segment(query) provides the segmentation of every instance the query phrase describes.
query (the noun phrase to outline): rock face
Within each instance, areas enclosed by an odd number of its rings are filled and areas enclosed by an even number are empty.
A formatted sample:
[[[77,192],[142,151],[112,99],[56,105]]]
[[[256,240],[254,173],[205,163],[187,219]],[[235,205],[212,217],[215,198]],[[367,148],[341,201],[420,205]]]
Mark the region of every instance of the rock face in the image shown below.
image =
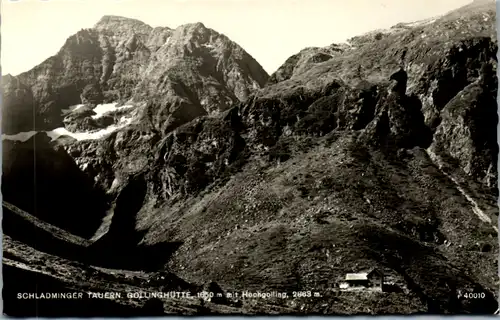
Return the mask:
[[[475,133],[466,128],[472,125],[469,117],[485,119],[487,113],[490,123],[481,127],[490,128],[496,127],[496,103],[490,100],[496,96],[497,40],[494,26],[495,18],[495,9],[492,1],[476,1],[471,4],[438,18],[410,25],[400,24],[388,30],[383,30],[352,38],[336,55],[331,53],[333,48],[342,48],[334,45],[324,48],[306,49],[291,58],[270,77],[269,83],[277,83],[269,86],[262,91],[279,92],[281,96],[285,92],[301,86],[322,88],[334,80],[341,80],[350,87],[366,87],[366,83],[376,84],[379,89],[381,84],[393,80],[391,75],[398,69],[402,68],[407,74],[406,85],[402,84],[409,100],[403,103],[406,107],[413,104],[414,116],[407,115],[412,119],[420,113],[423,115],[425,124],[433,133],[437,131],[434,140],[440,140],[444,130],[450,132],[452,126],[449,119],[449,104],[456,104],[466,96],[465,104],[486,96],[490,97],[480,103],[490,105],[489,111],[480,111],[473,107],[477,111],[467,111],[461,108],[459,112],[467,113],[466,120],[458,126],[464,129],[461,138],[462,142],[455,143],[447,140],[456,151],[447,151],[443,154],[459,161],[463,169],[491,187],[497,179],[496,158],[497,150],[494,133]],[[311,66],[305,57],[312,52],[329,52],[334,58]],[[465,140],[479,139],[464,149],[457,145],[465,146]],[[400,112],[394,117],[402,122],[406,112]],[[481,160],[473,160],[477,152],[482,153]],[[471,151],[477,148],[484,148],[489,151]],[[451,117],[456,125],[458,120],[455,115]],[[446,124],[441,124],[444,118],[448,119]],[[389,104],[398,104],[402,102],[393,101]],[[420,118],[416,123],[421,126]],[[391,107],[393,113],[398,111]]]
[[[436,153],[456,161],[454,164],[460,168],[467,174],[477,179],[489,187],[496,188],[498,173],[497,169],[498,151],[496,128],[498,122],[496,97],[498,84],[496,75],[492,71],[492,64],[486,63],[482,69],[480,77],[462,90],[445,105],[441,112],[442,118],[441,122],[437,128],[432,146],[432,150]]]
[[[31,70],[16,77],[9,76],[3,77],[4,87],[3,119],[19,118],[15,125],[3,125],[3,132],[9,134],[32,130],[49,130],[63,126],[61,110],[80,103],[94,104],[132,100],[149,102],[144,113],[145,117],[152,117],[155,127],[160,130],[169,130],[198,116],[226,110],[232,104],[243,99],[266,83],[268,75],[256,61],[240,47],[225,36],[199,23],[180,26],[175,30],[167,28],[153,28],[137,20],[106,15],[91,29],[82,30],[69,38],[57,54]],[[36,114],[33,121],[33,108]]]
[[[399,70],[390,77],[391,83],[388,94],[380,100],[376,108],[374,119],[367,127],[363,134],[367,138],[369,142],[375,145],[393,148],[405,148],[410,149],[417,146],[425,148],[429,146],[432,140],[432,134],[430,129],[425,125],[424,118],[421,110],[422,106],[418,97],[406,95],[407,73],[403,70]]]
[[[371,313],[492,313],[498,306],[495,296],[498,279],[496,260],[498,254],[496,188],[498,147],[496,142],[497,104],[495,10],[491,2],[476,2],[437,19],[414,24],[404,24],[351,39],[348,44],[306,49],[288,59],[264,87],[267,75],[239,46],[200,24],[185,25],[176,29],[151,28],[136,20],[105,16],[95,27],[72,37],[59,54],[35,69],[7,82],[9,96],[35,102],[42,118],[53,124],[51,98],[62,109],[62,100],[87,104],[87,110],[72,111],[67,123],[78,130],[100,127],[89,120],[96,111],[88,105],[130,98],[135,104],[134,122],[99,139],[78,141],[62,138],[50,143],[47,155],[58,149],[59,156],[69,157],[94,190],[106,191],[108,214],[96,234],[94,247],[126,255],[131,252],[143,262],[155,256],[154,269],[161,265],[191,283],[217,282],[227,291],[329,291],[348,273],[375,266],[401,280],[409,294],[369,298],[361,305],[349,295],[329,299],[328,310],[321,299],[298,306],[286,301],[276,302],[289,310],[335,314]],[[38,79],[40,73],[51,71],[55,62],[79,68]],[[485,299],[473,301],[457,298],[457,291],[485,292]],[[63,77],[74,77],[78,69],[79,83]],[[72,47],[84,46],[88,49],[71,51]],[[161,249],[147,249],[157,245],[167,245]]]
[[[329,60],[335,57],[340,56],[351,47],[347,45],[332,44],[331,46],[322,48],[316,47],[305,48],[296,54],[287,59],[283,65],[278,68],[271,76],[267,84],[274,84],[278,82],[290,79],[295,74],[299,74],[306,71],[309,68],[315,65]]]

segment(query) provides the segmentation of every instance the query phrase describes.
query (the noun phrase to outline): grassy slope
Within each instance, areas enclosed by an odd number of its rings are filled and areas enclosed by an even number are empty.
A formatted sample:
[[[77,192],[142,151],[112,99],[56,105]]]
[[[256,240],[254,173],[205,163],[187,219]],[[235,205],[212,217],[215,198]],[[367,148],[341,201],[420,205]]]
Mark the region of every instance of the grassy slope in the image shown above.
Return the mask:
[[[495,231],[475,216],[466,200],[431,162],[422,150],[415,150],[402,159],[388,157],[377,151],[369,151],[355,146],[355,139],[348,134],[339,138],[325,137],[309,150],[279,165],[258,166],[255,161],[220,189],[215,188],[201,197],[181,207],[174,206],[161,209],[149,217],[154,217],[146,241],[185,241],[170,264],[173,271],[182,277],[194,281],[216,280],[227,290],[312,290],[327,293],[346,273],[373,266],[379,266],[386,269],[386,273],[406,283],[412,294],[399,297],[403,302],[390,299],[389,306],[379,307],[369,304],[375,313],[387,312],[408,313],[427,310],[437,312],[459,312],[461,308],[452,310],[447,301],[455,294],[452,288],[470,290],[477,282],[491,292],[495,292],[497,280],[495,258],[499,254]],[[336,313],[345,310],[363,312],[356,299],[338,302],[338,309],[328,311]],[[477,242],[489,244],[493,249],[489,252],[479,252],[474,246]],[[317,308],[320,301],[311,301],[311,308]],[[445,239],[452,243],[449,247],[443,244]]]

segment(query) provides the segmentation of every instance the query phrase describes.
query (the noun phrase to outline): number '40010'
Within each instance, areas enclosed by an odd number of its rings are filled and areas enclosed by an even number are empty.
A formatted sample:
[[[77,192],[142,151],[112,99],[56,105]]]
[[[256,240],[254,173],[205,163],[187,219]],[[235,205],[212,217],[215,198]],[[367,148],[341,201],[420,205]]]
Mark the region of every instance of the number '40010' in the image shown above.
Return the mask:
[[[481,299],[485,298],[485,293],[483,292],[479,293],[475,292],[477,293],[464,293],[463,297],[467,299]]]

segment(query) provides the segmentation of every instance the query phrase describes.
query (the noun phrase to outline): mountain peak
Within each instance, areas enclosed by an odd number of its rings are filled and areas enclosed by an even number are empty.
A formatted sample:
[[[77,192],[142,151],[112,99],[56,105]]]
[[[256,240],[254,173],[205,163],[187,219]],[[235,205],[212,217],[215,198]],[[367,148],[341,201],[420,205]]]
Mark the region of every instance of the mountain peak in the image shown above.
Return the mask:
[[[135,31],[141,31],[146,33],[152,30],[152,27],[141,21],[136,19],[121,16],[109,15],[104,15],[93,27],[98,30],[114,30],[124,28],[131,28]]]
[[[181,30],[182,30],[185,32],[190,33],[199,32],[204,33],[212,29],[207,28],[203,23],[199,22],[196,22],[192,23],[188,23],[181,25],[176,29]]]
[[[192,23],[183,24],[177,27],[174,31],[174,41],[185,43],[194,43],[201,44],[209,42],[212,37],[217,37],[221,35],[218,32],[210,28],[206,27],[203,23],[199,22]]]
[[[105,15],[97,22],[96,26],[99,25],[109,23],[124,22],[133,23],[146,24],[141,21],[133,18],[123,17],[124,16],[110,15]]]
[[[201,22],[196,22],[192,23],[188,23],[181,26],[181,27],[197,29],[206,29],[206,26]]]

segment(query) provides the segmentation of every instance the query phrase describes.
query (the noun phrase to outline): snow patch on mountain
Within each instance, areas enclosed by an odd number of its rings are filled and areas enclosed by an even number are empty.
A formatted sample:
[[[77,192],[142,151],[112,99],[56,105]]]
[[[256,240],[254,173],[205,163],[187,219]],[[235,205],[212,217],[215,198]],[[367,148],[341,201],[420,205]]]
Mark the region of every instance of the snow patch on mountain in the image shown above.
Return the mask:
[[[438,19],[436,18],[431,18],[433,19],[429,19],[417,21],[410,23],[405,24],[405,26],[409,27],[413,27],[422,26],[428,25],[435,22]]]
[[[18,141],[22,142],[26,141],[36,134],[38,132],[34,131],[30,131],[26,132],[22,132],[15,134],[12,135],[2,134],[2,140]]]
[[[132,122],[132,118],[123,116],[117,124],[111,125],[103,129],[95,131],[70,132],[66,128],[62,127],[49,131],[39,131],[46,133],[49,138],[53,141],[63,136],[68,136],[73,138],[79,141],[88,140],[95,140],[103,138],[108,135],[117,130],[125,127]],[[12,135],[2,134],[2,140],[6,140],[24,142],[28,140],[38,132],[36,131],[31,131],[27,132],[22,132]]]
[[[80,104],[71,106],[67,109],[63,109],[61,110],[63,114],[66,113],[76,111],[80,109],[86,105],[83,104]]]
[[[53,141],[57,139],[62,136],[69,136],[79,141],[88,140],[95,140],[103,138],[108,135],[115,131],[124,127],[130,124],[132,119],[130,118],[122,117],[119,123],[107,127],[107,128],[91,132],[87,131],[79,132],[71,132],[67,130],[67,129],[63,127],[55,129],[51,131],[46,131],[46,133]]]
[[[110,103],[106,104],[100,104],[96,106],[93,110],[96,114],[91,116],[94,120],[101,117],[107,113],[111,112],[116,111],[127,109],[134,107],[133,105],[125,105],[118,107],[116,107],[117,103]]]

